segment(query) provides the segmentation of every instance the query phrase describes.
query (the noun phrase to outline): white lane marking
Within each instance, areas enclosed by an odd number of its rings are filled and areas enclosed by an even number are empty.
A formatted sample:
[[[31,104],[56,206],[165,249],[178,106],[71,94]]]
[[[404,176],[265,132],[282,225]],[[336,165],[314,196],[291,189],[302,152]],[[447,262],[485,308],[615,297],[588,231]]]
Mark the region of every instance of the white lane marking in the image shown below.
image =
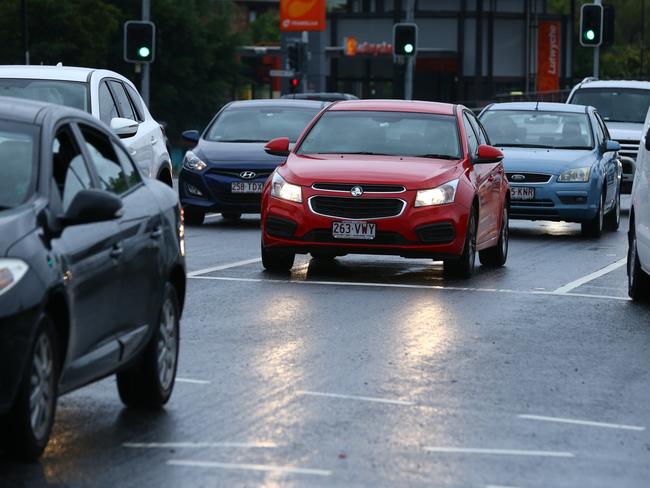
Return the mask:
[[[211,381],[186,378],[176,377],[175,381],[178,382],[194,384],[200,384],[204,385],[206,384],[210,384],[210,382]]]
[[[566,294],[572,290],[611,272],[626,264],[627,258],[623,258],[601,269],[573,281],[555,290],[554,293],[559,294]]]
[[[231,263],[205,268],[197,270],[187,273],[187,277],[197,277],[204,274],[212,272],[224,270],[242,266],[259,262],[261,262],[261,258],[251,258],[253,259],[243,260]]]
[[[316,396],[353,400],[382,403],[411,406],[416,404],[410,401],[372,397],[340,394],[300,390],[296,392],[298,395],[305,396]]]
[[[446,447],[427,446],[422,449],[429,452],[446,453],[483,454],[494,455],[532,456],[545,457],[554,457],[571,458],[575,456],[572,452],[553,451],[525,450],[503,449],[475,448]]]
[[[302,474],[320,476],[330,476],[332,471],[319,469],[300,468],[289,466],[281,466],[254,464],[227,463],[203,461],[181,460],[168,460],[166,464],[176,466],[196,467],[207,468],[255,471],[270,472],[282,474]]]
[[[525,414],[521,414],[517,416],[522,419],[544,421],[579,425],[627,430],[640,431],[645,431],[645,426],[638,426],[610,423],[573,419]]]
[[[253,282],[260,283],[264,282],[273,283],[317,285],[363,287],[394,288],[432,290],[469,291],[492,293],[498,293],[528,295],[550,296],[573,297],[605,299],[625,301],[630,301],[631,299],[627,297],[623,297],[606,295],[598,295],[578,293],[560,293],[548,291],[499,289],[463,287],[455,287],[436,285],[418,285],[387,283],[359,282],[347,282],[325,281],[290,280],[251,278],[226,277],[212,276],[187,276],[190,278],[207,280],[224,281]]]
[[[127,448],[142,449],[163,449],[168,448],[172,449],[176,448],[180,449],[185,448],[267,448],[271,449],[277,447],[277,444],[270,442],[151,442],[147,443],[135,442],[128,442],[123,444],[123,447]]]

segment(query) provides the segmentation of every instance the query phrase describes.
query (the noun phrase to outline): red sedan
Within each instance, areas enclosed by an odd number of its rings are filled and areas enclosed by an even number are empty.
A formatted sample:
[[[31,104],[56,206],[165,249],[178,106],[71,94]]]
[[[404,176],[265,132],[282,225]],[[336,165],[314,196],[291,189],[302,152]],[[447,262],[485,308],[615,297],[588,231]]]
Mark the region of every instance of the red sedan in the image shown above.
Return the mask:
[[[316,258],[331,258],[348,254],[384,254],[444,261],[445,274],[468,278],[473,272],[476,250],[483,265],[503,266],[507,258],[509,193],[499,150],[489,145],[485,131],[472,112],[460,105],[392,100],[360,100],[335,103],[322,111],[308,127],[291,150],[287,138],[274,139],[264,147],[268,153],[287,156],[286,162],[278,167],[265,184],[262,202],[262,258],[264,267],[270,271],[288,271],[293,266],[295,255],[309,253]]]

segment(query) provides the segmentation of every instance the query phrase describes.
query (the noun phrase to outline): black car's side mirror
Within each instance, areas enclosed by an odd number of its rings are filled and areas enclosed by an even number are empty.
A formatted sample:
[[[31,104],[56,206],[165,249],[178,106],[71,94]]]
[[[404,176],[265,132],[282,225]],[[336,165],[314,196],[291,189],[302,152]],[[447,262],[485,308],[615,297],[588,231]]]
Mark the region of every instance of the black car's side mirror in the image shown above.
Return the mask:
[[[112,220],[121,216],[123,204],[121,199],[117,196],[111,193],[101,190],[91,189],[89,190],[82,190],[77,193],[71,202],[64,216],[61,218],[62,224],[67,226]]]
[[[182,137],[185,141],[195,143],[199,141],[200,135],[199,131],[197,130],[187,130],[183,132],[182,133]]]
[[[645,136],[645,146],[646,150],[650,151],[650,128],[649,128]]]

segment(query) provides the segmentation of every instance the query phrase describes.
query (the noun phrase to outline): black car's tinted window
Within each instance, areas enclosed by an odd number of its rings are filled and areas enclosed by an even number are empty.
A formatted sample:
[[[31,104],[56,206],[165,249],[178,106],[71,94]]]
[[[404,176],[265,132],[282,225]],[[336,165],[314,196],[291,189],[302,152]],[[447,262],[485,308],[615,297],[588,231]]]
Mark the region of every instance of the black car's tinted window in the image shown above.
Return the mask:
[[[79,149],[76,144],[69,126],[64,126],[58,130],[52,145],[52,168],[53,176],[61,197],[63,211],[67,210],[71,202],[79,191],[86,189],[91,187],[91,179],[83,157]]]
[[[116,105],[106,83],[107,82],[101,82],[99,89],[99,100],[100,120],[109,125],[112,118],[118,117],[118,113]]]
[[[95,167],[99,180],[99,184],[101,189],[117,194],[125,192],[129,187],[125,174],[108,137],[99,131],[87,126],[80,125],[87,149],[91,159],[91,164]]]
[[[37,128],[31,125],[0,121],[0,211],[7,208],[12,208],[21,204],[32,194],[34,181],[37,173],[36,169],[37,165],[36,159],[37,155],[36,142]]]
[[[132,120],[136,120],[136,116],[134,113],[128,97],[122,84],[122,83],[115,81],[109,81],[110,86],[113,93],[120,112],[121,116]]]
[[[207,131],[207,140],[219,142],[265,142],[278,137],[287,137],[294,143],[305,128],[318,112],[318,108],[262,107],[250,108],[229,108],[222,112]]]
[[[142,180],[133,162],[122,147],[118,146],[115,142],[112,142],[115,152],[120,163],[129,187],[130,188],[139,184]]]
[[[89,112],[87,90],[87,84],[82,82],[51,80],[21,79],[0,79],[0,96],[6,96],[46,102],[80,109]]]

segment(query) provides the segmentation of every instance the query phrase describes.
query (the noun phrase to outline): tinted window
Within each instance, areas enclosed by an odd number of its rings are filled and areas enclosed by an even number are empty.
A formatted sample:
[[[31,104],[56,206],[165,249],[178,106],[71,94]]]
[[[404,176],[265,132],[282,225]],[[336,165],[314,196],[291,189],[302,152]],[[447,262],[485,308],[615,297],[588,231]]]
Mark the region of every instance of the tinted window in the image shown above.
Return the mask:
[[[119,146],[114,142],[112,142],[114,149],[121,166],[123,172],[127,181],[129,188],[133,187],[137,185],[142,181],[140,175],[136,169],[132,161],[123,148]]]
[[[61,81],[53,80],[9,79],[0,79],[0,96],[5,96],[28,99],[73,107],[81,110],[88,111],[87,84],[82,82]]]
[[[481,125],[473,114],[469,113],[465,113],[470,122],[473,128],[475,133],[478,137],[479,144],[489,144],[488,139],[481,126]]]
[[[611,88],[609,89],[580,89],[575,92],[571,102],[573,104],[593,106],[597,109],[605,121],[618,122],[631,122],[643,124],[650,105],[650,90],[640,90]]]
[[[100,188],[107,191],[118,194],[125,192],[128,188],[128,184],[124,172],[108,137],[96,130],[86,126],[80,126],[84,137],[87,149],[91,159],[91,163],[94,167],[98,175]]]
[[[593,147],[593,140],[591,126],[587,113],[554,112],[534,110],[491,110],[482,114],[481,121],[494,145],[501,146],[554,148],[565,149],[589,149]]]
[[[135,110],[137,118],[137,120],[141,122],[144,121],[144,111],[141,98],[137,91],[127,84],[124,84],[125,87]]]
[[[478,147],[479,143],[475,132],[468,118],[468,115],[465,113],[463,116],[463,121],[466,133],[468,144],[469,151],[471,155],[476,155],[478,151]]]
[[[0,211],[7,208],[12,208],[22,203],[31,196],[36,173],[36,150],[35,145],[37,130],[34,126],[23,124],[16,124],[4,122],[0,122]]]
[[[132,120],[136,120],[136,117],[134,113],[125,90],[121,82],[114,81],[110,81],[109,83],[121,116]]]
[[[66,126],[58,130],[57,134],[53,142],[52,149],[53,177],[60,194],[62,202],[63,210],[67,210],[71,202],[79,191],[86,189],[91,187],[91,179],[84,160],[79,149],[76,144],[70,128]]]
[[[100,120],[105,123],[109,125],[112,118],[118,117],[118,112],[113,98],[107,86],[106,82],[101,82],[99,89],[99,100]]]
[[[250,108],[231,108],[222,112],[209,129],[207,133],[207,140],[222,142],[265,142],[278,137],[287,137],[294,142],[317,113],[319,109],[276,107],[252,107]]]
[[[312,128],[297,152],[304,154],[314,153],[347,154],[380,154],[402,156],[436,157],[450,159],[458,159],[460,154],[458,140],[456,119],[452,116],[406,112],[354,111],[327,111]]]

